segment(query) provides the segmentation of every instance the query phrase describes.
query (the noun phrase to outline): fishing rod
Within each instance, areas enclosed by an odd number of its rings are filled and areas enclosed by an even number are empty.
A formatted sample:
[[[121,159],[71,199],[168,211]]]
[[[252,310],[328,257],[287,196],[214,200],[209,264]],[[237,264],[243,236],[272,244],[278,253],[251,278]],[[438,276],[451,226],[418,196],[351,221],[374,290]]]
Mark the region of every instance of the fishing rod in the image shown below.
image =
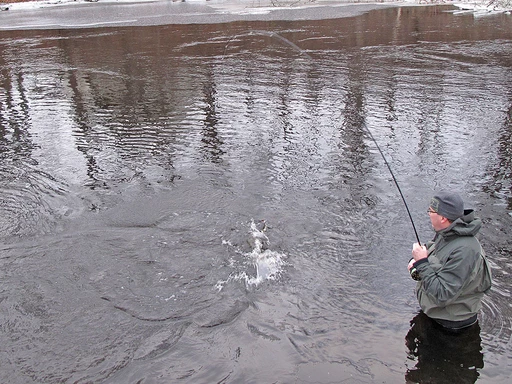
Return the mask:
[[[362,124],[371,138],[377,148],[385,163],[388,169],[397,188],[404,204],[407,212],[415,234],[418,244],[421,244],[414,222],[407,203],[395,176],[387,160],[373,135],[369,129],[364,121],[362,121]]]

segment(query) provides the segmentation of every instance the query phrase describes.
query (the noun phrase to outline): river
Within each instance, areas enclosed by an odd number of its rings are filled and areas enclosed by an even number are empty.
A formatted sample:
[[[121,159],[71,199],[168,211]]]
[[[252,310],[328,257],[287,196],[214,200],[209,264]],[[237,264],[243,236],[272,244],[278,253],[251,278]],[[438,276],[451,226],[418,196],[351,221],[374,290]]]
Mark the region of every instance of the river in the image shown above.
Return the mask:
[[[35,30],[0,30],[0,382],[25,383],[474,383],[506,383],[512,370],[510,283],[512,248],[512,18],[505,14],[476,17],[450,6],[394,7],[372,10],[355,16],[317,20],[244,20],[222,23]],[[394,181],[368,130],[372,133],[397,178],[422,242],[434,235],[426,212],[431,195],[442,188],[458,190],[484,223],[480,238],[493,268],[494,285],[479,316],[479,330],[462,338],[441,335],[423,323],[407,267],[415,235]]]

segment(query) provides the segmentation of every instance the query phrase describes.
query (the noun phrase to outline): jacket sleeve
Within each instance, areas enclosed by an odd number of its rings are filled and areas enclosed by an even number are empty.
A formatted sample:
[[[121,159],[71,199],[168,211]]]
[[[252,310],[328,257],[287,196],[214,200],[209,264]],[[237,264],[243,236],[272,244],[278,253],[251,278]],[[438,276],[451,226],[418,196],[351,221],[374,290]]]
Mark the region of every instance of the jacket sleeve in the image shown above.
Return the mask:
[[[429,262],[418,263],[416,266],[421,278],[421,288],[430,298],[434,302],[441,307],[445,306],[458,297],[463,287],[467,283],[475,265],[475,261],[478,260],[479,252],[467,247],[460,246],[453,249],[446,262],[439,269],[435,270]]]

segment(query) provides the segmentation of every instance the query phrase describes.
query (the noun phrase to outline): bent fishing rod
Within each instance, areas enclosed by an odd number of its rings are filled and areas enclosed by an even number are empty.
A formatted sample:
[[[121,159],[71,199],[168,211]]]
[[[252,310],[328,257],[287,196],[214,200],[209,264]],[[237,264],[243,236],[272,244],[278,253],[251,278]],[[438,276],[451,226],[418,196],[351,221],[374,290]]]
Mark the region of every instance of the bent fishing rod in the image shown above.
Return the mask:
[[[422,245],[421,244],[414,222],[407,203],[395,176],[384,154],[378,144],[376,140],[364,121],[362,121],[362,124],[374,143],[385,163],[389,171],[401,197],[407,212],[415,234],[418,244]]]

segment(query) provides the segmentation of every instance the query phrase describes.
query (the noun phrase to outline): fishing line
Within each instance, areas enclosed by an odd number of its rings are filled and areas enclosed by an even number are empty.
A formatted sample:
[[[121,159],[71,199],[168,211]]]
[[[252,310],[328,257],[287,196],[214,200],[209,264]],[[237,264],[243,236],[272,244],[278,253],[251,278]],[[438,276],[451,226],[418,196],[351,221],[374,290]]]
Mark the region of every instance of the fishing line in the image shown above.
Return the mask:
[[[369,129],[364,121],[361,122],[363,126],[371,138],[383,159],[388,169],[397,188],[405,207],[418,243],[421,244],[418,233],[415,226],[414,222],[407,203],[396,178],[385,156],[373,135]],[[302,49],[291,41],[276,33],[267,31],[254,30],[247,33],[233,36],[229,39],[224,48],[224,53],[223,58],[226,54],[226,51],[228,46],[232,40],[245,36],[258,35],[263,35],[280,40],[292,48],[308,58],[311,59],[313,58]]]
[[[266,31],[262,30],[252,30],[252,31],[242,34],[235,35],[230,38],[227,42],[224,48],[224,52],[223,57],[225,57],[228,46],[232,40],[242,37],[257,35],[268,36],[268,37],[277,39],[289,46],[293,49],[297,51],[309,59],[313,59],[306,51],[302,49],[294,43],[282,36],[275,32]]]
[[[407,203],[395,176],[384,154],[378,144],[376,140],[364,121],[363,120],[362,124],[371,138],[377,148],[385,163],[388,169],[397,188],[404,204],[407,212],[415,234],[418,244],[421,244],[414,222]]]

